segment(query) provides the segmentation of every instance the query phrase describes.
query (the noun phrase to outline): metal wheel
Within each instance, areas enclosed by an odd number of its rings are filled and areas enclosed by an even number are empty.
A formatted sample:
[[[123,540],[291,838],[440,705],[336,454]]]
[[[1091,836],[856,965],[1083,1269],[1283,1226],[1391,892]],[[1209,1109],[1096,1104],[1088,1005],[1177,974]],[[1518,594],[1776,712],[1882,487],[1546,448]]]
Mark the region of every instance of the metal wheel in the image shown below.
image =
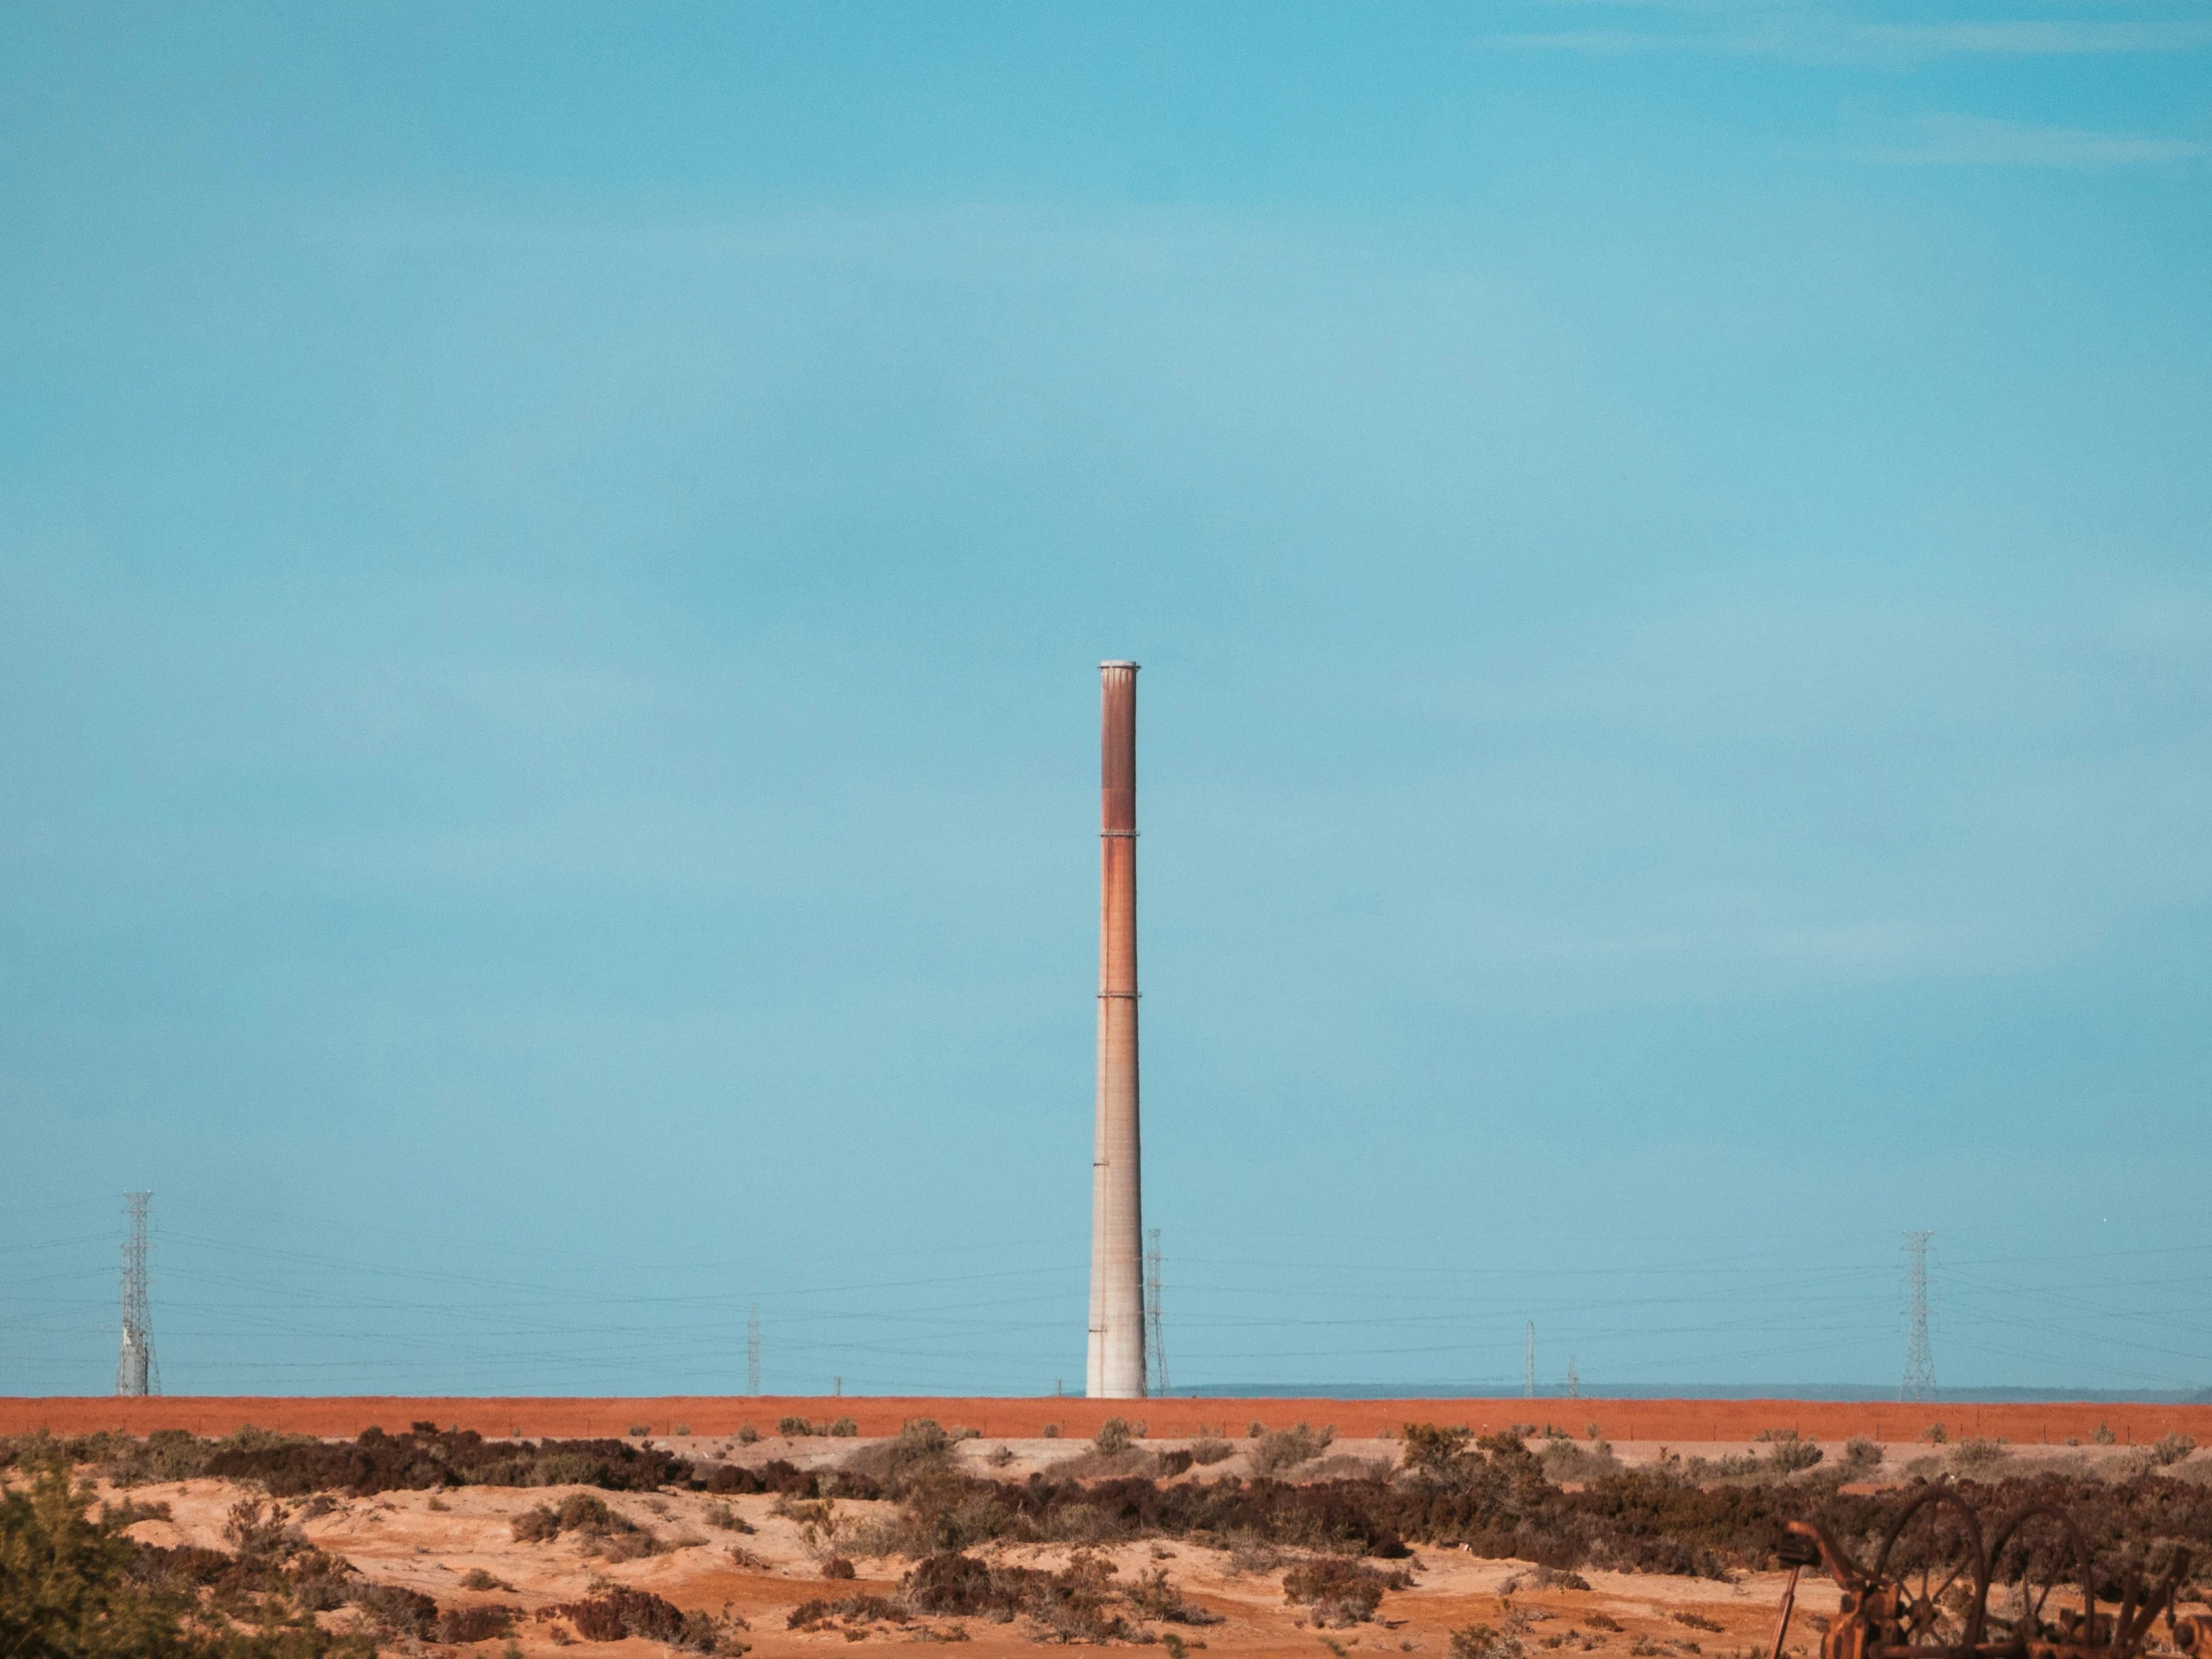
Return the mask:
[[[2090,1551],[2069,1517],[2054,1506],[2035,1504],[2004,1522],[1989,1545],[1983,1639],[2023,1652],[2029,1642],[2061,1640],[2078,1631],[2074,1639],[2093,1639],[2093,1572]]]
[[[1885,1659],[1901,1659],[1902,1655],[1964,1651],[1980,1641],[1988,1576],[1980,1529],[1973,1510],[1951,1491],[1933,1487],[1914,1498],[1893,1522],[1883,1540],[1872,1572],[1876,1580],[1893,1582],[1899,1587],[1894,1616],[1875,1634],[1874,1650]]]

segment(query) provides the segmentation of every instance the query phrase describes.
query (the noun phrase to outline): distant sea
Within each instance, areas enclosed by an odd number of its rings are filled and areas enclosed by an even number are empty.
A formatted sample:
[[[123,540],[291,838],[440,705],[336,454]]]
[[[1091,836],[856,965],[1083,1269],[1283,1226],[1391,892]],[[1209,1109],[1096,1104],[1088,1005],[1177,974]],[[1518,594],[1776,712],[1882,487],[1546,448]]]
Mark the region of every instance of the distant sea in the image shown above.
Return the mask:
[[[1622,1399],[1707,1398],[1711,1399],[1898,1400],[1901,1391],[1894,1385],[1794,1382],[1706,1384],[1684,1382],[1655,1384],[1590,1382],[1571,1396],[1562,1384],[1538,1385],[1529,1397],[1552,1399],[1571,1397]],[[1387,1399],[1507,1398],[1524,1396],[1521,1384],[1500,1381],[1489,1382],[1323,1383],[1220,1383],[1194,1387],[1174,1386],[1167,1391],[1174,1397]],[[2212,1389],[2148,1389],[1985,1387],[1938,1387],[1931,1399],[1962,1403],[2061,1402],[2212,1403]]]

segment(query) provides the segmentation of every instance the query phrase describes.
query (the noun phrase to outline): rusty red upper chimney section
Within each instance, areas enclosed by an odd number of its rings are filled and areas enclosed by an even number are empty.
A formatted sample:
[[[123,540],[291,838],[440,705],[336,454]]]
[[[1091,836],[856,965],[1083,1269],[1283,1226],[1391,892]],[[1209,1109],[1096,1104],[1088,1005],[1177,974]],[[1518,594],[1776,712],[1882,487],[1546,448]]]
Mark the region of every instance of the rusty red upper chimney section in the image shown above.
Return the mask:
[[[1142,1397],[1147,1380],[1143,1294],[1136,934],[1136,663],[1102,663],[1102,737],[1101,917],[1093,1199],[1093,1231],[1087,1389],[1089,1397]]]

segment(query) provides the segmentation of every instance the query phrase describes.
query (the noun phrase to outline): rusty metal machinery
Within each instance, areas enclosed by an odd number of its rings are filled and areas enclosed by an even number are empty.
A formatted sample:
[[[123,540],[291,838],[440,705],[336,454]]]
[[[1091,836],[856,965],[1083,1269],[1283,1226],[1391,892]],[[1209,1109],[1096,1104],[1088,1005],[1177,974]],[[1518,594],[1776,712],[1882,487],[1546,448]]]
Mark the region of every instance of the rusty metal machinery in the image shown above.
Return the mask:
[[[1800,1569],[1823,1566],[1843,1591],[1840,1611],[1822,1637],[1821,1659],[2138,1659],[2160,1652],[2212,1659],[2212,1618],[2178,1614],[2175,1595],[2191,1564],[2185,1551],[2176,1550],[2164,1573],[2149,1582],[2132,1570],[2120,1580],[2118,1598],[2099,1607],[2092,1555],[2068,1514],[2052,1505],[2033,1505],[2007,1517],[1986,1537],[1978,1514],[1956,1491],[1931,1486],[1908,1501],[1882,1536],[1872,1566],[1863,1568],[1820,1522],[1790,1522],[1783,1555],[1792,1570],[1775,1627],[1771,1659],[1782,1659]],[[2163,1614],[2165,1631],[2153,1631]]]

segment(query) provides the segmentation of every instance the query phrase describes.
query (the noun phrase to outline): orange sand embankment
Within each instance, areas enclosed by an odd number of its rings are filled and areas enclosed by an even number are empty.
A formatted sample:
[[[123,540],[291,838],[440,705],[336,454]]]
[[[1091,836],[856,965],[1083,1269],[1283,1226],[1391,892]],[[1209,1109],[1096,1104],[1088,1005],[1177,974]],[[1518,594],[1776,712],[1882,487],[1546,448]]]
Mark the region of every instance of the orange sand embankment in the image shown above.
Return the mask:
[[[1066,1437],[1088,1437],[1113,1414],[1142,1419],[1154,1437],[1183,1437],[1208,1429],[1240,1435],[1248,1424],[1332,1423],[1344,1437],[1366,1437],[1417,1420],[1500,1430],[1513,1423],[1555,1423],[1579,1437],[1592,1425],[1616,1442],[1749,1442],[1765,1429],[1788,1428],[1828,1442],[1859,1435],[1890,1443],[1914,1440],[1938,1421],[1953,1439],[1980,1434],[2022,1444],[2090,1440],[2102,1424],[2122,1443],[2148,1443],[2173,1430],[2212,1443],[2212,1405],[2059,1402],[1979,1404],[1749,1400],[1187,1398],[1109,1401],[1068,1398],[685,1396],[641,1397],[222,1396],[90,1397],[0,1397],[0,1432],[184,1429],[204,1434],[226,1434],[244,1423],[290,1432],[350,1437],[371,1423],[395,1431],[420,1420],[471,1428],[490,1436],[618,1436],[640,1426],[657,1436],[729,1434],[748,1423],[768,1433],[787,1414],[820,1421],[849,1415],[862,1436],[893,1434],[904,1420],[924,1416],[990,1436],[1031,1437],[1053,1424]]]

